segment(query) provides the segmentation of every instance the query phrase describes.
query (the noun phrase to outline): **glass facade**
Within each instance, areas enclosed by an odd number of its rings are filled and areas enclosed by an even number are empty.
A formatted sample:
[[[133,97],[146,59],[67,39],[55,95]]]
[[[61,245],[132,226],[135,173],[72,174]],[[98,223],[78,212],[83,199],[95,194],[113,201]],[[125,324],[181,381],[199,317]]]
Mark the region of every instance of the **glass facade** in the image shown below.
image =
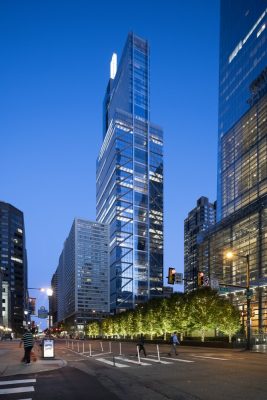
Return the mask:
[[[81,219],[75,219],[69,235],[64,244],[64,248],[59,259],[59,264],[52,282],[52,287],[56,287],[55,295],[56,299],[52,311],[58,322],[65,320],[82,324],[87,321],[95,318],[97,316],[109,314],[109,225]]]
[[[250,287],[253,291],[253,295],[251,301],[251,325],[253,334],[262,333],[267,334],[267,196],[245,207],[212,228],[199,247],[199,263],[200,267],[210,279],[216,278],[220,283],[246,287],[246,260],[244,256],[249,254],[250,274]],[[240,307],[239,308],[242,312],[242,320],[243,328],[245,328],[246,312],[246,294],[245,289],[240,289],[228,287],[228,294],[224,294]],[[230,248],[237,256],[230,260],[225,257]]]
[[[218,182],[217,205],[217,221],[225,216],[223,209],[223,170],[223,147],[225,143],[224,137],[250,108],[250,103],[249,99],[251,98],[250,85],[261,73],[266,68],[267,62],[267,0],[238,0],[234,1],[228,0],[221,0],[221,17],[220,40],[219,97],[219,119],[218,162]]]
[[[249,285],[253,293],[251,304],[251,325],[253,334],[262,333],[267,334],[267,244],[266,240],[267,210],[267,41],[267,0],[240,0],[233,2],[221,0],[220,70],[219,85],[219,136],[217,224],[200,238],[199,251],[199,266],[211,279],[217,279],[219,283],[239,286],[235,287],[228,286],[228,295],[242,312],[242,322],[244,333],[246,324],[246,292],[247,280],[246,257],[249,257],[249,271],[248,275]],[[236,256],[230,261],[226,259],[225,255],[231,249]]]
[[[24,311],[28,309],[27,304],[27,257],[25,240],[24,217],[22,212],[8,203],[0,202],[0,281],[1,285],[0,289],[2,310],[0,309],[1,322],[5,321],[7,326],[17,333],[23,332],[24,315]]]
[[[97,162],[97,221],[110,223],[110,291],[111,311],[116,312],[134,308],[136,304],[144,302],[150,298],[162,295],[163,279],[163,133],[161,128],[151,123],[149,119],[149,47],[147,42],[132,33],[128,36],[115,77],[110,79],[104,101],[104,138]]]
[[[184,222],[184,263],[185,279],[184,283],[186,292],[194,290],[198,288],[197,282],[197,278],[199,270],[198,255],[198,238],[199,234],[206,231],[210,227],[215,224],[216,214],[216,204],[209,202],[208,198],[203,196],[197,200],[197,205],[194,209],[190,211],[187,217]]]

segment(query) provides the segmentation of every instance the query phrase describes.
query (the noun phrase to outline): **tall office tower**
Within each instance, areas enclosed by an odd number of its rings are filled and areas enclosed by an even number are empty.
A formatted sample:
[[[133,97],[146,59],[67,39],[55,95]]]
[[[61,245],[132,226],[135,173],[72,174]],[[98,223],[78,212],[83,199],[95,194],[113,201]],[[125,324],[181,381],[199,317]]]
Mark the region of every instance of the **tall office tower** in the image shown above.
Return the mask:
[[[53,282],[56,286],[57,322],[64,322],[71,325],[83,325],[90,320],[106,316],[109,312],[109,225],[76,218],[74,221],[68,237],[65,242],[63,250],[60,256],[58,265]]]
[[[1,265],[0,280],[1,300],[0,321],[17,333],[23,332],[24,312],[27,309],[26,299],[27,291],[27,259],[25,243],[25,234],[23,213],[12,205],[4,202],[0,202],[0,258]]]
[[[202,196],[197,200],[197,204],[195,208],[189,212],[188,216],[184,222],[184,275],[185,279],[184,284],[186,292],[193,290],[197,288],[197,280],[198,272],[200,271],[199,267],[198,256],[198,237],[200,233],[204,232],[209,228],[215,224],[216,216],[216,207],[215,203],[210,203],[207,197]]]
[[[142,303],[153,297],[162,296],[163,277],[163,130],[150,122],[150,105],[149,50],[148,42],[132,33],[129,33],[119,64],[117,69],[117,56],[113,54],[111,62],[110,78],[104,100],[103,124],[104,128],[104,138],[97,162],[97,221],[110,223],[110,280],[111,310],[116,313],[128,309],[133,309],[137,304]]]
[[[240,289],[232,287],[230,296],[246,313],[246,296],[243,288],[249,285],[252,289],[252,332],[267,331],[267,166],[267,19],[267,0],[245,0],[239,1],[221,0],[220,57],[219,94],[219,141],[218,164],[218,199],[217,208],[218,222],[211,230],[201,244],[199,251],[201,268],[209,268],[211,278],[216,277],[223,283],[240,286]],[[224,256],[228,249],[233,250],[235,257],[230,261]]]
[[[58,311],[57,313],[58,307],[58,277],[57,272],[55,272],[52,277],[51,282],[51,288],[53,292],[53,296],[49,296],[49,314],[50,322],[51,322],[50,326],[52,326],[58,322]]]

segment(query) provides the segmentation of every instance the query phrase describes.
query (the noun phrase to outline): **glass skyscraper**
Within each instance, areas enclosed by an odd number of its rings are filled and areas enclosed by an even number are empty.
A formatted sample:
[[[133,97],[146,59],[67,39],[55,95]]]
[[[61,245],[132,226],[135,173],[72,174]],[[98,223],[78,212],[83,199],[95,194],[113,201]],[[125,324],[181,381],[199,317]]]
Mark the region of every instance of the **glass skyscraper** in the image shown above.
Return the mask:
[[[267,0],[221,0],[220,57],[219,90],[219,140],[218,173],[217,220],[224,218],[257,198],[261,195],[260,182],[266,179],[266,175],[261,174],[261,163],[265,160],[260,156],[266,154],[266,148],[260,149],[262,142],[257,129],[262,130],[264,121],[251,112],[247,121],[241,123],[241,118],[250,110],[255,101],[259,97],[256,93],[262,79],[264,80],[263,73],[267,66]]]
[[[14,332],[19,333],[23,332],[25,319],[24,312],[28,309],[27,300],[27,261],[26,244],[23,212],[16,208],[10,204],[0,201],[0,298],[1,302],[0,313],[0,322],[7,328],[11,328]]]
[[[199,269],[205,271],[209,271],[210,279],[217,278],[220,283],[232,285],[228,289],[231,300],[238,305],[243,316],[242,323],[244,329],[246,316],[246,293],[247,279],[246,256],[249,256],[249,283],[252,293],[251,298],[252,334],[267,334],[267,0],[239,0],[235,1],[221,0],[220,64],[219,89],[219,130],[217,223],[204,237],[199,247]],[[230,261],[226,259],[225,255],[231,249],[236,256]]]
[[[103,143],[97,161],[97,221],[110,223],[110,281],[111,311],[118,312],[128,309],[133,309],[137,304],[142,303],[153,297],[162,296],[163,280],[163,133],[161,128],[151,123],[150,118],[150,63],[148,42],[132,33],[129,33],[118,67],[116,53],[112,56],[109,81],[104,99],[103,114]]]
[[[189,212],[187,217],[184,221],[184,265],[185,279],[184,283],[186,292],[191,291],[197,288],[197,278],[199,270],[198,255],[198,236],[209,228],[215,224],[216,214],[216,203],[210,203],[207,197],[201,196],[197,201],[196,207]]]

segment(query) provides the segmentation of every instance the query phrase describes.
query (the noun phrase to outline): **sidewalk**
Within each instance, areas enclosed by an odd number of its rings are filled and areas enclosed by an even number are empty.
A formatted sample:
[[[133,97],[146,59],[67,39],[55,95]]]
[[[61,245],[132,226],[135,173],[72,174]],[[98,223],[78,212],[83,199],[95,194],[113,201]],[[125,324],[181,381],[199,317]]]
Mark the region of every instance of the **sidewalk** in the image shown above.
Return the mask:
[[[42,359],[40,350],[34,346],[35,354],[38,360],[34,362],[33,361],[29,364],[22,363],[21,360],[24,352],[23,348],[19,349],[19,341],[13,340],[12,342],[6,343],[1,342],[0,347],[0,378],[6,376],[21,374],[37,373],[45,371],[49,371],[60,368],[66,366],[66,361],[62,359],[57,357],[54,359]]]

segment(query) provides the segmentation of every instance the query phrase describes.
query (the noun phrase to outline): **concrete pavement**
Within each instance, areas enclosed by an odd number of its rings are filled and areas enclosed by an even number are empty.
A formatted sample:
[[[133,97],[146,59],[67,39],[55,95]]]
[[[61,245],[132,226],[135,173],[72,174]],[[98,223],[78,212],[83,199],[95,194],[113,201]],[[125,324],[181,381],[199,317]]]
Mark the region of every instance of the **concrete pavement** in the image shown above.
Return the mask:
[[[57,357],[54,359],[43,359],[41,353],[41,348],[37,345],[34,346],[34,350],[36,357],[36,361],[33,361],[28,365],[20,361],[24,354],[24,349],[19,347],[20,340],[14,340],[12,341],[0,341],[0,377],[20,374],[37,373],[51,370],[60,368],[66,366],[66,361],[61,358]]]

